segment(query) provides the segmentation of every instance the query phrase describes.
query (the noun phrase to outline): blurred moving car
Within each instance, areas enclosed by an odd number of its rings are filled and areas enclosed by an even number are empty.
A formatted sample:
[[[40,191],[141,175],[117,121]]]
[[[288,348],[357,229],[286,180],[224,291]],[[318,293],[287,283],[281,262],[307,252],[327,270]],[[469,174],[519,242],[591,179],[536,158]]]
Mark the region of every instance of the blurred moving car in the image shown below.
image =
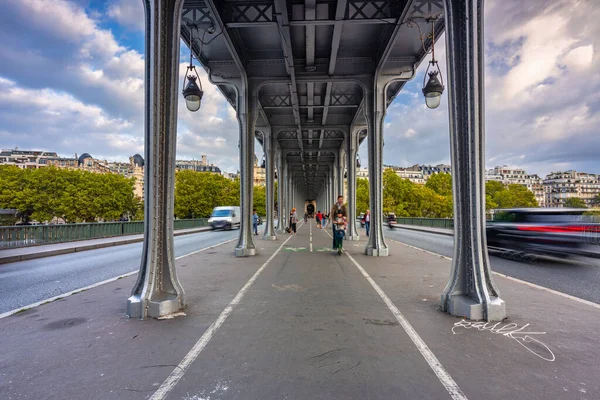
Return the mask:
[[[208,221],[209,225],[214,229],[232,229],[240,226],[240,214],[241,214],[239,206],[225,206],[221,207],[215,207]]]
[[[529,260],[533,260],[539,256],[550,256],[564,258],[575,256],[580,256],[600,258],[600,225],[597,215],[587,209],[545,208],[520,208],[518,209],[505,209],[496,211],[493,220],[487,222],[486,229],[488,249],[499,252],[508,257]]]

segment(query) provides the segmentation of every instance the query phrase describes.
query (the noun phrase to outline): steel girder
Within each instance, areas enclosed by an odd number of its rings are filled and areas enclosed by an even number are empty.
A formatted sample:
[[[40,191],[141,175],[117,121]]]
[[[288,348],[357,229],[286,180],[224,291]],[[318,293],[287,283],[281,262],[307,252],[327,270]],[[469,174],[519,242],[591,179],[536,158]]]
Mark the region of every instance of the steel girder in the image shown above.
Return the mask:
[[[457,316],[465,316],[473,320],[502,321],[506,316],[505,303],[501,299],[492,279],[487,248],[485,226],[485,181],[484,82],[483,0],[444,0],[446,9],[447,29],[446,36],[449,91],[450,127],[455,229],[454,252],[450,279],[441,296],[441,306],[443,310]]]
[[[130,297],[127,302],[127,314],[133,318],[160,317],[185,309],[184,291],[177,277],[175,266],[174,246],[173,242],[175,154],[177,125],[177,113],[179,74],[180,20],[184,0],[145,0],[146,20],[146,64],[145,79],[146,83],[145,98],[145,155],[144,240],[141,262],[138,276]],[[149,25],[155,28],[149,30]]]

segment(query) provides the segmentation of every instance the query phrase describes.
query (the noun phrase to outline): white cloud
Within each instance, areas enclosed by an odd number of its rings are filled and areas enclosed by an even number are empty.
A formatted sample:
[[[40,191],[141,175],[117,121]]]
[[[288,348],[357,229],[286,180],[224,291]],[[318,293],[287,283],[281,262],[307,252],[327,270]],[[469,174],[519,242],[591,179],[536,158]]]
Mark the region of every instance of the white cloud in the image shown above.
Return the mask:
[[[144,10],[142,0],[118,0],[109,6],[108,12],[108,16],[116,20],[121,24],[132,29],[143,31],[144,29]]]
[[[488,163],[496,165],[511,164],[527,168],[533,173],[545,174],[557,167],[587,169],[591,172],[600,172],[600,160],[596,155],[600,150],[600,139],[597,131],[600,121],[600,68],[597,55],[600,44],[600,26],[596,22],[600,17],[600,10],[593,0],[582,0],[575,2],[564,0],[545,1],[533,0],[527,2],[498,0],[489,0],[486,4],[485,36],[486,42],[486,147]],[[407,164],[418,163],[434,163],[442,159],[449,160],[447,91],[443,97],[441,106],[435,110],[424,109],[422,96],[407,101],[407,96],[398,96],[386,120],[392,127],[386,131],[385,163],[397,164],[396,160],[406,160]],[[426,65],[421,65],[417,77],[403,89],[411,93],[418,91]],[[436,46],[436,54],[441,53],[445,43],[442,37]],[[418,131],[418,136],[407,134],[398,136],[396,132],[408,133],[410,128]],[[445,56],[438,59],[445,79]]]
[[[587,45],[578,47],[568,52],[563,59],[563,63],[570,69],[577,70],[575,71],[581,72],[587,69],[592,66],[594,51],[592,45]]]
[[[419,133],[415,130],[411,128],[410,128],[404,133],[404,137],[407,138],[411,138]]]

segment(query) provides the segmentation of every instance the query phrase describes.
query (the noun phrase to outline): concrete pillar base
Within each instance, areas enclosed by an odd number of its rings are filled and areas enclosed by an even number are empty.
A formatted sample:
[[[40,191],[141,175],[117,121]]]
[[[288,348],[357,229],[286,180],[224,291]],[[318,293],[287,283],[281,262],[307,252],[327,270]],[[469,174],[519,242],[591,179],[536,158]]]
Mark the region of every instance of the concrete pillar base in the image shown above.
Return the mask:
[[[277,240],[277,236],[273,235],[263,235],[263,240],[268,240],[273,241]]]
[[[252,256],[256,255],[256,249],[254,248],[236,248],[234,253],[235,255],[235,257],[243,257]]]
[[[484,315],[484,305],[475,301],[471,298],[464,295],[451,295],[446,304],[447,308],[446,311],[453,316],[462,317],[472,320],[485,320],[489,322],[496,322],[504,320],[506,317],[506,311],[505,302],[498,298],[492,299],[488,306],[488,314],[486,319]],[[442,308],[446,297],[442,294],[441,299]]]
[[[153,300],[143,301],[139,295],[134,295],[129,298],[127,302],[127,315],[131,318],[143,319],[147,317],[156,318],[179,312],[185,309],[182,299],[178,295],[159,294],[160,297]]]
[[[389,249],[387,248],[381,248],[377,249],[373,248],[367,248],[365,252],[366,256],[380,257],[384,257],[389,255]]]
[[[361,238],[357,235],[353,235],[355,236],[348,236],[347,235],[346,240],[351,241],[359,241],[360,239]]]

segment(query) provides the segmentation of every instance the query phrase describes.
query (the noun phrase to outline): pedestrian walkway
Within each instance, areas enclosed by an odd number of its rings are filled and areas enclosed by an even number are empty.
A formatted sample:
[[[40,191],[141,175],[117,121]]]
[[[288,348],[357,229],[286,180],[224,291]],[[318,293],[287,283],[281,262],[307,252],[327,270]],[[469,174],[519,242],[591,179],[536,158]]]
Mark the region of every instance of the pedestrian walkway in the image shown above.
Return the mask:
[[[50,244],[17,248],[4,249],[0,250],[0,264],[4,264],[47,257],[90,250],[128,244],[135,243],[143,241],[143,234],[120,236],[78,241]],[[199,228],[182,229],[174,231],[174,236],[178,236],[212,230],[209,226]]]
[[[235,258],[230,244],[201,252],[176,261],[189,306],[184,315],[164,320],[129,320],[124,314],[126,299],[136,277],[128,277],[1,320],[0,341],[3,351],[0,385],[1,398],[120,399],[425,399],[600,399],[600,369],[596,366],[600,353],[600,308],[500,277],[496,279],[511,318],[501,324],[472,324],[438,311],[439,296],[447,281],[450,264],[449,259],[390,242],[390,257],[374,258],[363,255],[366,241],[345,241],[346,251],[341,257],[331,251],[331,230],[317,230],[313,221],[299,227],[297,236],[280,235],[277,241],[256,241],[259,255],[249,258]]]

